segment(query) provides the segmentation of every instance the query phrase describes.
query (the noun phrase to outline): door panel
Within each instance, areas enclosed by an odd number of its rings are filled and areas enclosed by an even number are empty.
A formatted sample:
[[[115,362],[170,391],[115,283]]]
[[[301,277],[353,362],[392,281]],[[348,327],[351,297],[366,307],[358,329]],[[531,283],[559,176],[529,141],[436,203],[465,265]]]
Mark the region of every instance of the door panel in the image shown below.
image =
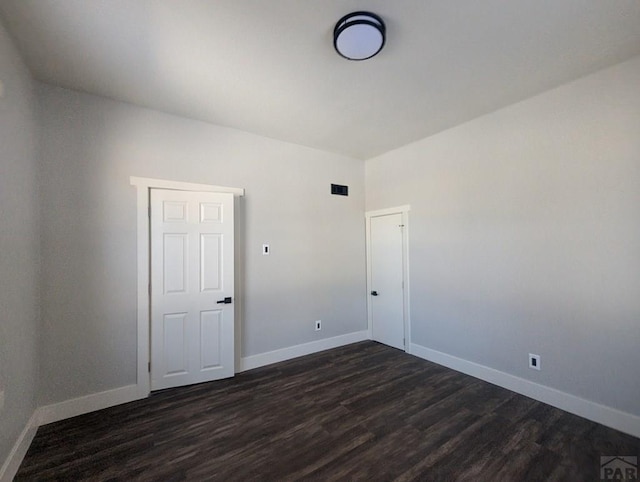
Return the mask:
[[[200,243],[200,249],[201,253],[200,258],[201,264],[200,268],[201,278],[201,291],[219,291],[222,284],[221,274],[222,276],[222,239],[220,235],[216,234],[201,234]]]
[[[163,237],[163,252],[164,274],[163,278],[164,290],[164,294],[179,293],[183,293],[187,291],[188,268],[187,262],[188,256],[188,243],[187,234],[167,234],[165,233]]]
[[[200,223],[211,223],[213,222],[218,223],[222,222],[222,218],[223,206],[218,203],[200,203]]]
[[[205,311],[201,313],[201,362],[200,369],[209,369],[220,366],[220,351],[222,312],[221,310],[213,310],[211,311]]]
[[[370,271],[371,289],[370,298],[372,330],[372,336],[374,340],[399,349],[405,349],[404,320],[403,255],[403,217],[402,212],[388,215],[374,216],[370,218]]]
[[[178,313],[163,316],[163,329],[164,369],[163,371],[165,376],[170,376],[178,374],[186,374],[188,370],[187,343],[187,313]]]
[[[233,195],[224,193],[207,193],[151,189],[151,390],[191,384],[233,376],[234,372],[234,304],[219,304],[218,301],[234,297]]]

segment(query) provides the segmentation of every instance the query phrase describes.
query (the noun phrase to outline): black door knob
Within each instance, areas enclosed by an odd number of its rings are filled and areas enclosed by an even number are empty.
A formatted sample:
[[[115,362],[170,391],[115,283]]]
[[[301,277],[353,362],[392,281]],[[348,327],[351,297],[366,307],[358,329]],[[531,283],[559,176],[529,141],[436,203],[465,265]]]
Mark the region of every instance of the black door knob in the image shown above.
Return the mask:
[[[374,296],[378,296],[378,292],[374,290],[375,291],[371,291],[371,295]]]
[[[222,300],[218,301],[217,300],[217,304],[228,304],[232,303],[232,299],[231,297],[227,297]]]

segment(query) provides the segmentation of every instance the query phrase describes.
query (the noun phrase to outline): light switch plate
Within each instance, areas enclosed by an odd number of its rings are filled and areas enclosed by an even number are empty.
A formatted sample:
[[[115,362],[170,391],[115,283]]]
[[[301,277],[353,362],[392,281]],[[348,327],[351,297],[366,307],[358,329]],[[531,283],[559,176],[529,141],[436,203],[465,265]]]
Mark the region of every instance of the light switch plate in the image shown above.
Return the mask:
[[[270,249],[269,244],[263,244],[262,249],[262,254],[265,255],[270,255]]]

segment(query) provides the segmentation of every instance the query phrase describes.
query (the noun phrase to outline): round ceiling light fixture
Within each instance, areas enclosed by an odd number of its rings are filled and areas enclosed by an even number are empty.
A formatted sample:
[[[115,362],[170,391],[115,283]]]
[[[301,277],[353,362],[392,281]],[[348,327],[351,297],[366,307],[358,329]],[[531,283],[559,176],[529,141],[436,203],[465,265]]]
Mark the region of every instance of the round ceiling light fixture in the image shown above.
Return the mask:
[[[385,43],[385,36],[386,28],[384,22],[379,16],[369,12],[359,11],[347,15],[341,18],[337,23],[334,29],[334,46],[337,52],[344,58],[357,61],[364,60],[371,58],[381,51]]]

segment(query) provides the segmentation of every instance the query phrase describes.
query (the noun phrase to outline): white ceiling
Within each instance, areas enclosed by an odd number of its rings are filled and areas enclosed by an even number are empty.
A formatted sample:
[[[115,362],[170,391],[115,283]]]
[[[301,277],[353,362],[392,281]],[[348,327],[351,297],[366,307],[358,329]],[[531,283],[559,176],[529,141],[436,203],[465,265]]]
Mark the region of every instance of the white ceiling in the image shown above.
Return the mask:
[[[42,81],[299,144],[366,159],[502,107],[607,66],[640,54],[640,1],[636,0],[304,0],[0,0],[0,14],[36,78]],[[365,9],[381,15],[387,26],[387,45],[377,57],[364,62],[349,62],[333,51],[332,32],[336,21],[348,12]]]

